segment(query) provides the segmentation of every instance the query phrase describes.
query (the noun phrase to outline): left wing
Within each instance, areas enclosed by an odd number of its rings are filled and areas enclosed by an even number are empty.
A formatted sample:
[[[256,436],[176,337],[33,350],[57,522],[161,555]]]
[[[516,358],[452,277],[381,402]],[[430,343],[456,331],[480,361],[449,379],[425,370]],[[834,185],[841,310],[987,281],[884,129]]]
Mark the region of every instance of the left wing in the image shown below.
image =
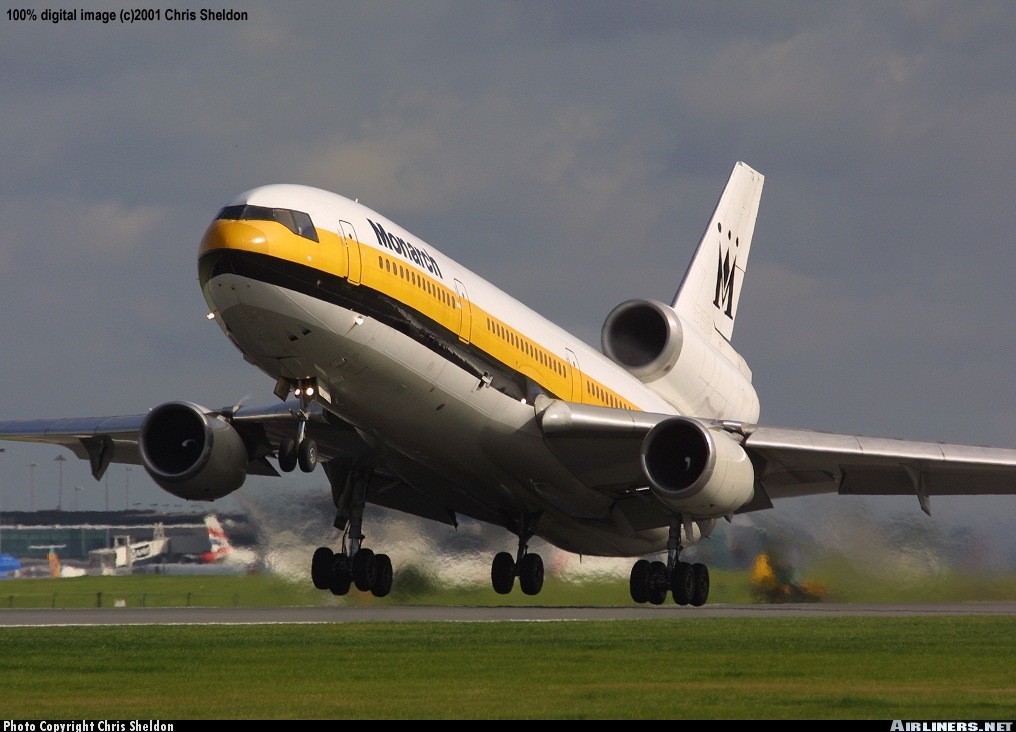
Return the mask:
[[[745,512],[772,507],[772,499],[827,493],[863,495],[910,495],[918,497],[922,509],[930,514],[929,495],[1016,494],[1016,449],[911,441],[769,427],[730,421],[694,420],[705,430],[724,434],[741,446],[753,464],[755,474],[754,497],[737,512]],[[537,419],[549,449],[587,486],[615,496],[622,511],[626,503],[639,499],[639,525],[665,525],[668,515],[662,504],[656,506],[644,489],[649,483],[642,464],[643,441],[656,424],[676,418],[672,415],[645,413],[575,404],[543,398],[536,400]]]
[[[58,445],[68,448],[79,458],[89,460],[93,477],[100,480],[110,463],[143,465],[138,445],[140,428],[147,414],[125,416],[35,420],[0,421],[0,440],[18,441]],[[278,471],[264,458],[275,453],[282,439],[295,433],[297,402],[287,402],[268,406],[252,407],[243,406],[203,411],[228,421],[243,439],[250,457],[246,472],[251,475],[278,476]],[[307,433],[319,441],[322,460],[363,446],[352,426],[325,415],[320,409],[311,409]]]
[[[140,432],[147,414],[126,416],[35,420],[0,421],[0,439],[57,445],[68,448],[78,457],[89,461],[93,478],[100,480],[111,463],[144,465],[139,445]],[[249,459],[244,469],[247,475],[279,476],[267,457],[276,455],[281,443],[296,433],[299,402],[290,401],[266,406],[240,406],[214,410],[194,406],[209,418],[226,421],[240,436]],[[354,426],[323,410],[316,404],[308,408],[307,436],[316,442],[319,456],[333,485],[344,482],[341,472],[348,469],[371,450]],[[388,466],[374,463],[372,458],[371,462],[376,480],[371,483],[369,499],[379,505],[448,524],[456,524],[455,514],[431,496],[427,488],[435,479],[428,481],[415,470],[412,484]],[[333,493],[337,506],[341,510],[341,495]]]

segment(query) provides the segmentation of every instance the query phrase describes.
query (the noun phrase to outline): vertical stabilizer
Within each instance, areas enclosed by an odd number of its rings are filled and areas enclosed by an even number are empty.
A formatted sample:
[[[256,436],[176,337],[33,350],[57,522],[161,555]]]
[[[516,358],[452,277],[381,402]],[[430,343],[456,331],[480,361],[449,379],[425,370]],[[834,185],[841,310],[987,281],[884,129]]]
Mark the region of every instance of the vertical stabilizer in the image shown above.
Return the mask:
[[[708,333],[719,333],[727,342],[731,339],[764,180],[764,176],[742,162],[737,162],[733,170],[672,304],[687,323],[694,323]]]
[[[210,557],[207,561],[215,561],[223,558],[231,552],[232,546],[220,522],[215,515],[210,514],[205,517],[205,522],[211,547]]]

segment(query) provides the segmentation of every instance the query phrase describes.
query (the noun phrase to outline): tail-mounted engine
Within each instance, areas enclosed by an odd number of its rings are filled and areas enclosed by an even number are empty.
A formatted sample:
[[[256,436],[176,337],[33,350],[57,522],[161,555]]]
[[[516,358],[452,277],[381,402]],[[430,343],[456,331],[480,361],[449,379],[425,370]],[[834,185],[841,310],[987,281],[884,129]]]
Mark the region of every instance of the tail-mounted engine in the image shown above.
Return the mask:
[[[245,481],[249,455],[242,438],[229,422],[208,410],[188,402],[169,402],[153,409],[142,424],[139,437],[139,447],[144,467],[155,482],[166,491],[184,500],[216,500],[238,489]]]
[[[629,300],[619,305],[608,315],[601,333],[602,347],[604,354],[646,383],[656,381],[665,375],[673,368],[681,354],[684,336],[682,325],[675,311],[663,304],[653,300]]]
[[[612,360],[631,373],[682,413],[710,419],[732,419],[749,422],[757,421],[759,409],[757,396],[751,384],[751,374],[743,360],[718,333],[705,334],[697,325],[686,323],[673,308],[658,301],[635,299],[620,304],[608,315],[601,332],[602,352]]]
[[[673,417],[659,423],[651,429],[644,439],[641,448],[641,467],[652,491],[663,503],[676,512],[693,516],[715,516],[731,514],[751,500],[754,494],[754,468],[744,448],[723,431],[709,429],[698,421],[681,417]]]

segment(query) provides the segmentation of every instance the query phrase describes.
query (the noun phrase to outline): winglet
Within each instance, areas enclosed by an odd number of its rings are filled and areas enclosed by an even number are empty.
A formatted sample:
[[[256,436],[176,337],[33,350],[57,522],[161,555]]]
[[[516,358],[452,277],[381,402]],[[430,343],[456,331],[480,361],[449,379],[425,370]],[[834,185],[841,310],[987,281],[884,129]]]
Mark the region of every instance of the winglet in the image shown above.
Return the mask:
[[[715,331],[729,342],[731,338],[765,177],[741,161],[735,165],[689,267],[672,303],[672,307],[683,315],[688,323],[695,322],[706,328],[710,321]]]

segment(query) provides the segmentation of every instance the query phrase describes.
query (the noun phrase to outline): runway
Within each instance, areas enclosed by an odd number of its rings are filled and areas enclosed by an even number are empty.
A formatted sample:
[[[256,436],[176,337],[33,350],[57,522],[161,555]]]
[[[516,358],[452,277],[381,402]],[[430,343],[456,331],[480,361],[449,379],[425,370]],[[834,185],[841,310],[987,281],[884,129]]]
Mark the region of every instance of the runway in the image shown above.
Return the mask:
[[[16,609],[0,609],[0,627],[93,626],[116,625],[216,625],[438,622],[526,622],[644,620],[664,619],[693,621],[700,618],[767,618],[772,619],[834,617],[1016,616],[1016,602],[932,604],[805,604],[783,605],[713,605],[700,608],[680,607],[675,605],[616,607],[507,607],[409,606],[166,608]]]

